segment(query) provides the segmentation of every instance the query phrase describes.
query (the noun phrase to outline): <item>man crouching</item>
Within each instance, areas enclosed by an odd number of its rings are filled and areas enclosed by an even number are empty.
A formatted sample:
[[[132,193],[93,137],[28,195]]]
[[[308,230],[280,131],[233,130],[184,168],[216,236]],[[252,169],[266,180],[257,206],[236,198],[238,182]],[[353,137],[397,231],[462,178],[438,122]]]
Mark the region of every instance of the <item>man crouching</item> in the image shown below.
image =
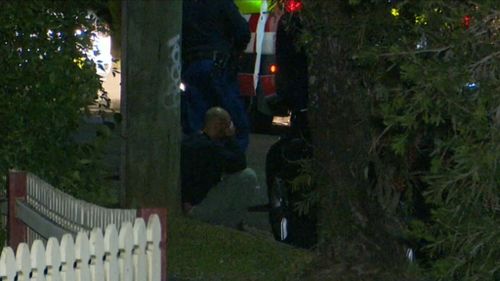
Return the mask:
[[[182,205],[184,212],[196,218],[206,222],[232,227],[237,227],[244,222],[248,212],[248,207],[261,203],[258,199],[259,188],[255,172],[251,169],[247,168],[246,157],[235,138],[235,129],[228,112],[220,107],[213,107],[206,112],[204,127],[202,131],[186,137],[182,142],[181,151],[181,163]]]

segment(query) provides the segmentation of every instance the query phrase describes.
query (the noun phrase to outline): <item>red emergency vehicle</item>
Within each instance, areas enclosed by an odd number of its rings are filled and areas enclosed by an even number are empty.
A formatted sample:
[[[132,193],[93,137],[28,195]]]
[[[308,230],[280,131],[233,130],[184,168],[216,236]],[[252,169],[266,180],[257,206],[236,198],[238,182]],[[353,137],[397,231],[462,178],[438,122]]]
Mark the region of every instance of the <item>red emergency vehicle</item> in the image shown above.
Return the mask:
[[[246,99],[251,118],[252,124],[255,130],[265,130],[271,126],[273,119],[273,113],[266,103],[266,98],[275,95],[277,91],[275,80],[275,75],[279,71],[279,67],[276,63],[276,35],[280,21],[285,12],[299,12],[302,8],[302,3],[298,0],[236,0],[235,2],[239,8],[243,16],[248,21],[251,34],[251,39],[240,59],[239,70],[238,76],[240,85],[240,92]]]

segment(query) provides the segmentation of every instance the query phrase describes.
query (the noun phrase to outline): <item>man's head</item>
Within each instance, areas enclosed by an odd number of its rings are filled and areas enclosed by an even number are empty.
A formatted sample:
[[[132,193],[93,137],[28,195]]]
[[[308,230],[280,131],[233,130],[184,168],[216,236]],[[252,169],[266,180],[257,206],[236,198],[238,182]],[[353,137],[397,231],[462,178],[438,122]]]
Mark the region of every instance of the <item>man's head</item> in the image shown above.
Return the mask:
[[[222,108],[218,107],[212,107],[206,112],[205,117],[205,123],[203,131],[212,139],[216,140],[225,138],[230,137],[234,135],[234,127],[230,116],[228,112]]]

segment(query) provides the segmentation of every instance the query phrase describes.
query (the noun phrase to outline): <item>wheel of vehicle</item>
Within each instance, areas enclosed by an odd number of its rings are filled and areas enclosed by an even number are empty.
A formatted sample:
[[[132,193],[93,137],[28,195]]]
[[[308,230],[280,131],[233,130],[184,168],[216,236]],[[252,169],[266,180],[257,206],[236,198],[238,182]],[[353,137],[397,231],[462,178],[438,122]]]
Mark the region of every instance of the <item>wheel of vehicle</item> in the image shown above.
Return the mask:
[[[299,164],[298,160],[310,157],[310,153],[304,148],[308,148],[298,139],[282,138],[269,149],[266,159],[266,181],[268,189],[268,196],[270,208],[269,215],[269,219],[273,235],[276,240],[299,247],[310,248],[316,243],[316,218],[315,211],[311,210],[307,215],[301,214],[294,210],[295,204],[303,199],[301,192],[293,192],[289,182],[299,174]]]
[[[291,188],[286,180],[278,176],[275,176],[272,186],[268,186],[270,210],[269,215],[270,222],[273,235],[276,240],[282,242],[299,247],[308,248],[312,247],[316,242],[316,220],[314,211],[312,211],[307,215],[300,214],[294,210],[294,205],[296,201],[294,194],[291,194]]]
[[[276,176],[272,185],[268,187],[269,193],[269,201],[270,207],[269,216],[272,232],[276,240],[281,241],[285,241],[288,237],[288,217],[289,209],[287,196],[286,191],[286,182],[282,179]]]

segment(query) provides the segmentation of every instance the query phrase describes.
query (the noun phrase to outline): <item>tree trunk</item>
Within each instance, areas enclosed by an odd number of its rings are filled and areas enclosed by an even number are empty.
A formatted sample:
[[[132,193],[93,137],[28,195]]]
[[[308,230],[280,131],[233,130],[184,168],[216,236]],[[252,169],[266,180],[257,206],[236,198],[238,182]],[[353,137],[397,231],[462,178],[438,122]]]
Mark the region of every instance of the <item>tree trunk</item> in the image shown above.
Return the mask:
[[[339,1],[315,1],[311,0],[305,3],[305,7],[316,12],[306,15],[307,34],[312,35],[309,42],[310,60],[310,98],[309,111],[313,137],[315,174],[319,184],[318,191],[323,199],[320,206],[319,221],[320,259],[310,276],[310,280],[403,280],[400,269],[405,267],[403,250],[397,238],[398,228],[397,222],[384,212],[370,191],[373,179],[370,174],[370,146],[372,140],[370,118],[370,100],[369,91],[363,84],[362,73],[358,73],[352,58],[354,42],[349,38],[343,37],[342,32],[334,28],[349,23],[350,18],[344,4]]]
[[[123,3],[122,60],[122,97],[123,131],[124,139],[122,167],[122,202],[125,207],[168,207],[170,214],[180,212],[180,187],[179,174],[180,152],[180,94],[179,90],[181,66],[180,55],[180,39],[182,16],[182,1],[174,0],[128,0]]]

